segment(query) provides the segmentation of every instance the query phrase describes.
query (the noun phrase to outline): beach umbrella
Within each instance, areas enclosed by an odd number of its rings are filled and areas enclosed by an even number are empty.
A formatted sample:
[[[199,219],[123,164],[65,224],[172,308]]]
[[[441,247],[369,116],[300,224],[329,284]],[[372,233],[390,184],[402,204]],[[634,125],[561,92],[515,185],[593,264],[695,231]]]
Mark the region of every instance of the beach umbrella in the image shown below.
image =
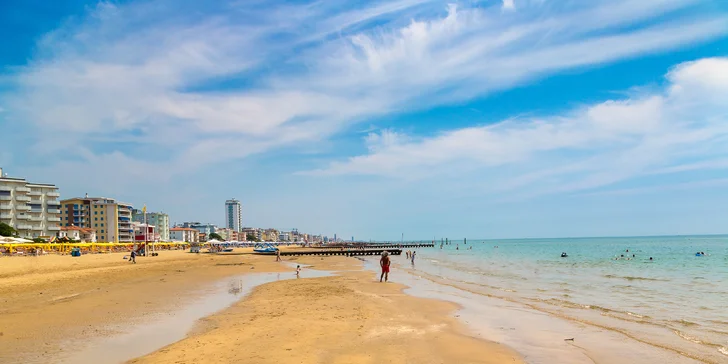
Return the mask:
[[[10,238],[13,239],[13,242],[18,243],[33,243],[33,241],[28,239],[20,238]]]

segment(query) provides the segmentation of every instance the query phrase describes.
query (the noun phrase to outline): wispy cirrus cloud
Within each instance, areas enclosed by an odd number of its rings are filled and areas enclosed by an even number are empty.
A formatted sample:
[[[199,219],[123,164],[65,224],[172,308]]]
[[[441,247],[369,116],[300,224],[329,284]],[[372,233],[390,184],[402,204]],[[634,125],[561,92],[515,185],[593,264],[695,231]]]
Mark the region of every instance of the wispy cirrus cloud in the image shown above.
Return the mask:
[[[482,176],[487,176],[492,191],[517,190],[528,187],[531,194],[580,191],[592,189],[646,175],[726,168],[725,156],[728,152],[728,107],[723,99],[728,90],[728,58],[709,58],[678,65],[667,74],[665,87],[658,92],[637,94],[625,99],[607,101],[579,108],[563,115],[508,120],[492,125],[470,127],[448,131],[434,137],[418,138],[391,137],[392,130],[375,137],[368,135],[367,140],[389,140],[367,154],[332,163],[327,168],[307,173],[330,175],[353,174],[411,178],[416,175],[424,178],[440,173],[451,174],[464,168],[480,170]],[[510,165],[515,174],[500,179],[496,168]]]
[[[195,9],[198,17],[168,1],[133,2],[122,5],[103,3],[80,20],[72,22],[43,38],[28,65],[10,72],[11,91],[0,96],[6,122],[27,125],[39,146],[34,152],[50,152],[83,142],[86,148],[77,165],[111,163],[127,152],[102,142],[117,138],[158,151],[147,155],[165,157],[146,160],[168,175],[180,172],[182,166],[226,162],[277,148],[324,140],[356,123],[381,115],[469,100],[568,69],[591,66],[713,39],[728,32],[727,14],[675,13],[699,3],[691,0],[601,1],[552,5],[541,1],[516,1],[517,12],[501,12],[501,6],[509,7],[513,2],[493,3],[486,6],[450,5],[440,1],[401,0],[394,2],[374,2],[349,6],[333,2],[283,3],[225,2]],[[507,128],[506,137],[536,143],[545,132],[550,138],[546,146],[581,147],[570,142],[588,131],[562,128],[547,120],[536,131],[516,125]],[[447,157],[407,148],[398,140],[376,147],[381,151],[401,148],[405,153],[389,156],[404,159],[408,153],[434,161],[446,161]],[[505,153],[489,145],[480,156],[488,164],[491,159],[482,155],[503,153],[502,158],[517,159],[530,152],[522,144]],[[477,128],[452,132],[462,143],[494,137]],[[660,110],[651,100],[636,100],[644,114]],[[450,147],[451,139],[434,139],[422,143]],[[615,114],[624,105],[600,106]],[[131,166],[136,161],[134,156],[124,155]],[[504,145],[506,140],[493,140],[492,145]],[[667,21],[655,24],[656,17]],[[328,170],[349,168],[342,165]]]

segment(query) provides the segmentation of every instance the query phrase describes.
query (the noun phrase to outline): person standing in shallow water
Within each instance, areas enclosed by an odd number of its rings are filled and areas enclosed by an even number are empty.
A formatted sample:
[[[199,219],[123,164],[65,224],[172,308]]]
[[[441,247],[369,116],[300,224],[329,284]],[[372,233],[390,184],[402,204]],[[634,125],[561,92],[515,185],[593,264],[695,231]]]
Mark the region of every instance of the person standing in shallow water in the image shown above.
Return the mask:
[[[388,274],[390,270],[390,266],[391,262],[387,251],[384,251],[380,260],[380,266],[382,270],[382,272],[380,277],[380,281],[381,283],[384,278],[385,283],[386,282],[388,281]]]

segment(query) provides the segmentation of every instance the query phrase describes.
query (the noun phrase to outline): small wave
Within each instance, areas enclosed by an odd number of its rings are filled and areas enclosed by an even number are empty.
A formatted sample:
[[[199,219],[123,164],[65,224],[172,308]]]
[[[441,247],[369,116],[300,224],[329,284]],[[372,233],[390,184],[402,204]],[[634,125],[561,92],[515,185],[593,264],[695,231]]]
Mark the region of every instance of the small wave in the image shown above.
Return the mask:
[[[604,275],[605,278],[616,279],[624,279],[630,281],[638,280],[641,281],[666,281],[668,280],[653,278],[646,277],[630,276],[621,276],[610,274]]]
[[[684,326],[695,326],[700,324],[696,323],[682,319],[678,320],[674,320],[673,322],[680,324]]]
[[[722,347],[722,346],[717,350],[722,354],[728,356],[728,348],[726,347]]]
[[[639,318],[644,318],[645,316],[630,312],[626,312],[627,315]]]
[[[700,340],[696,338],[683,333],[677,330],[673,330],[674,333],[685,340],[698,344],[702,344],[704,343]]]
[[[600,306],[594,305],[587,305],[586,307],[593,310],[596,310],[604,312],[615,312],[614,310]]]

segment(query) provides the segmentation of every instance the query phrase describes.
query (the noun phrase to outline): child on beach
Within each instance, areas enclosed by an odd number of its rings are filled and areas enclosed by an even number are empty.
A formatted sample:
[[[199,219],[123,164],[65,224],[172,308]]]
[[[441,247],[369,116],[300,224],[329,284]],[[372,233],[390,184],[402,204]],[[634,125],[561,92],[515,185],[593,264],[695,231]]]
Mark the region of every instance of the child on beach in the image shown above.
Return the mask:
[[[130,260],[130,262],[135,264],[136,263],[135,259],[136,255],[136,252],[132,250],[130,256],[129,262]]]
[[[296,274],[296,275],[298,278],[301,270],[300,265],[297,265]]]

